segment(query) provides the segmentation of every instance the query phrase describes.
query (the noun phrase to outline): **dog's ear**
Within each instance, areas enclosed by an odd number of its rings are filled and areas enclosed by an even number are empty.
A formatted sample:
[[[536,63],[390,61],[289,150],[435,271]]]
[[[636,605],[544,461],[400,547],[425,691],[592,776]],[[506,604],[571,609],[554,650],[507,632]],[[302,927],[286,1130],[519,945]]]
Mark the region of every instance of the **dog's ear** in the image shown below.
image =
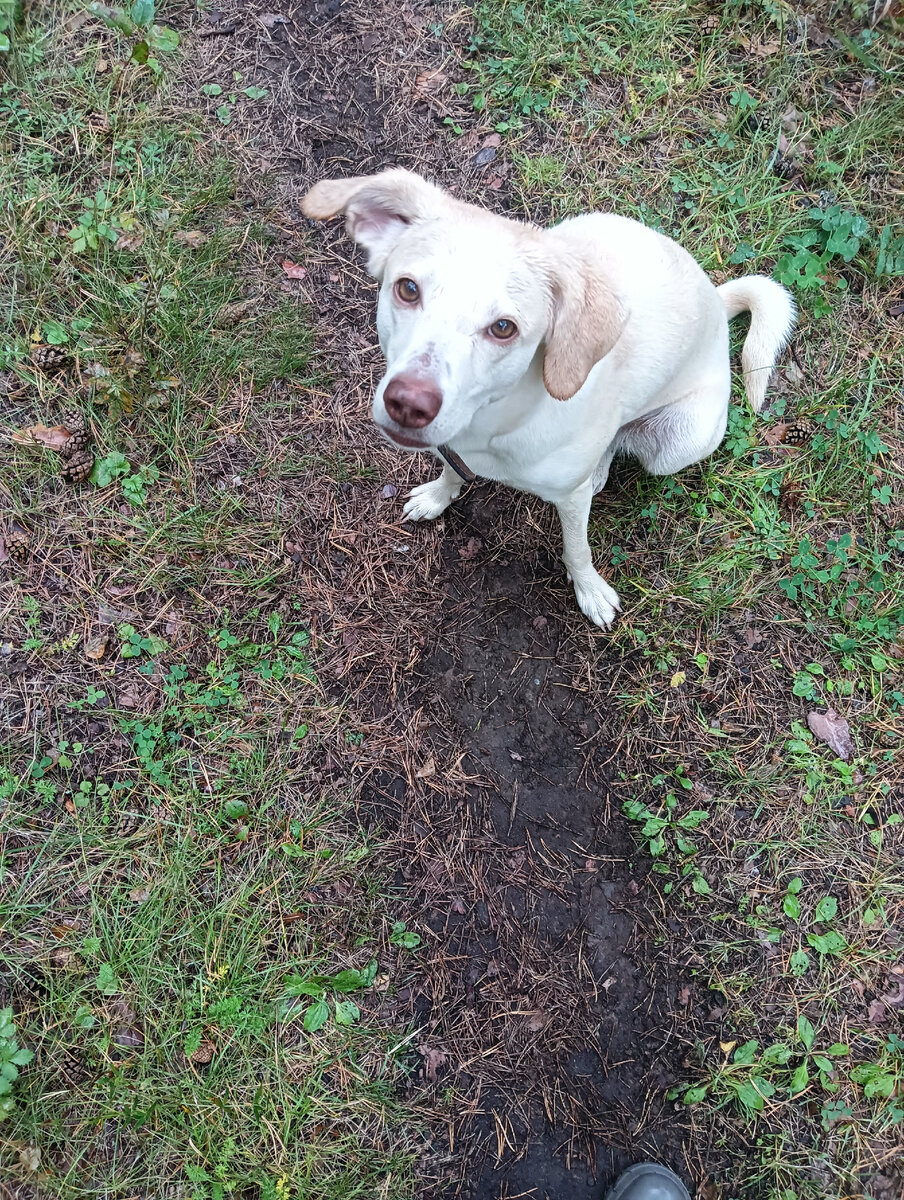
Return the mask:
[[[301,208],[307,217],[317,220],[326,220],[341,213],[345,214],[349,236],[365,248],[369,255],[368,270],[376,277],[380,278],[387,257],[406,228],[417,222],[438,216],[449,201],[444,192],[412,173],[402,169],[391,169],[374,176],[322,181],[313,186],[302,199]]]
[[[578,254],[569,254],[567,258],[557,259],[551,271],[551,314],[543,367],[544,384],[551,396],[562,401],[572,398],[583,385],[592,367],[608,354],[619,338],[624,322],[624,315],[616,298],[588,261]]]

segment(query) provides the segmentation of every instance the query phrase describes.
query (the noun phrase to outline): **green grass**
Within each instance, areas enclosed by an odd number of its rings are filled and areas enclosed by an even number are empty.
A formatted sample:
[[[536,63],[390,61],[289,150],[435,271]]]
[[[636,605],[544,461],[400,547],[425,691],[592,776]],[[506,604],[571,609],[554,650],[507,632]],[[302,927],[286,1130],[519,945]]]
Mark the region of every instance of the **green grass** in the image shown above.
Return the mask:
[[[0,764],[1,1008],[10,1005],[22,1060],[3,1100],[14,1104],[0,1131],[2,1177],[59,1197],[252,1194],[282,1200],[410,1195],[418,1128],[393,1098],[404,1067],[405,1036],[380,1027],[380,995],[419,939],[396,925],[375,857],[376,844],[356,821],[348,789],[323,783],[312,767],[320,752],[361,736],[352,715],[327,699],[318,681],[314,614],[294,594],[280,519],[312,467],[295,435],[316,379],[308,364],[311,338],[304,308],[280,283],[266,212],[248,212],[236,202],[234,172],[205,128],[167,98],[173,67],[130,61],[134,40],[57,9],[34,14],[18,26],[11,53],[0,56],[0,255],[5,433],[79,409],[91,425],[96,461],[92,482],[74,489],[61,482],[57,454],[8,445],[2,489],[5,533],[14,521],[29,533],[28,561],[1,567],[6,703],[13,733]],[[74,364],[57,375],[34,368],[29,349],[47,342],[68,348]]]
[[[622,596],[625,613],[596,658],[596,685],[617,704],[626,759],[619,789],[639,842],[650,855],[663,907],[662,950],[688,966],[688,1071],[668,1097],[686,1103],[701,1140],[721,1145],[739,1164],[721,1180],[731,1196],[821,1197],[870,1192],[870,1177],[893,1159],[904,1127],[904,1047],[882,995],[894,997],[901,967],[904,691],[900,672],[904,628],[904,448],[899,435],[901,332],[885,311],[900,294],[904,219],[900,195],[902,96],[893,79],[904,61],[900,28],[869,29],[867,6],[829,5],[812,19],[836,40],[807,41],[795,6],[769,3],[592,5],[561,0],[477,5],[464,93],[487,122],[508,136],[515,196],[526,213],[559,219],[594,207],[626,213],[679,239],[718,280],[755,271],[772,273],[794,291],[801,310],[793,361],[780,372],[766,416],[754,419],[738,389],[725,442],[711,459],[672,478],[652,479],[621,467],[591,524],[599,563]],[[830,706],[850,720],[854,752],[845,762],[807,729],[806,714]],[[802,450],[768,444],[766,432],[805,416],[814,428]],[[721,1034],[706,1014],[716,1003]]]

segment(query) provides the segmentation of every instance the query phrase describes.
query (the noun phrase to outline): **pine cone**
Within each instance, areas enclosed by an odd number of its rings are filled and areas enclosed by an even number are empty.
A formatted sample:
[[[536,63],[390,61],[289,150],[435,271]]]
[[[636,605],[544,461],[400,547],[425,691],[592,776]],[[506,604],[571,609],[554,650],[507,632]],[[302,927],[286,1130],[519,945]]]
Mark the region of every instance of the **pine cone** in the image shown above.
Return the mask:
[[[61,455],[65,458],[70,459],[77,454],[88,450],[92,442],[91,433],[85,429],[73,432],[60,451]],[[64,422],[66,428],[71,428],[68,422]]]
[[[84,416],[80,410],[73,410],[64,414],[61,420],[61,425],[70,431],[70,434],[74,435],[83,432],[87,429],[87,423]]]
[[[30,549],[30,538],[26,530],[19,527],[12,527],[5,537],[5,545],[10,558],[17,564],[22,565],[27,561]]]
[[[71,353],[63,346],[39,345],[32,348],[30,355],[32,363],[43,371],[55,371],[63,368],[71,362]]]
[[[89,449],[80,449],[64,460],[61,476],[65,482],[74,485],[85,481],[91,473],[94,463],[94,456]]]
[[[783,444],[796,445],[804,444],[810,440],[814,432],[816,427],[812,421],[803,419],[793,423],[787,427],[782,438]]]

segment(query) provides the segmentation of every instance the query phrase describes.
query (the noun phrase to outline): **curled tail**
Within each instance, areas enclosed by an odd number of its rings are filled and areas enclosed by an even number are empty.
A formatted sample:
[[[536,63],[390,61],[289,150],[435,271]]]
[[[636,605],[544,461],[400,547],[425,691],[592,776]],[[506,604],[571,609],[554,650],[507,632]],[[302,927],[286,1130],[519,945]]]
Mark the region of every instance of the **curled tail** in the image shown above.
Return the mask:
[[[761,411],[779,351],[787,344],[794,325],[796,312],[794,301],[788,291],[772,279],[764,276],[750,276],[722,284],[717,290],[725,305],[729,320],[744,311],[751,311],[751,325],[742,350],[742,367],[746,394],[754,411]]]

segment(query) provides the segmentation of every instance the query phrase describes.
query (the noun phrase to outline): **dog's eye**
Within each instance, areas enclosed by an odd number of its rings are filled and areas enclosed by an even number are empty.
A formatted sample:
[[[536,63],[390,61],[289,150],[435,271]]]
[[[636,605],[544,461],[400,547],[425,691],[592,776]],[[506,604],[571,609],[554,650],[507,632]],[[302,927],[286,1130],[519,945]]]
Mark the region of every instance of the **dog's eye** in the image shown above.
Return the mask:
[[[497,340],[504,341],[509,340],[514,337],[517,332],[517,326],[510,319],[500,318],[489,327],[488,331],[493,338]]]
[[[418,286],[411,278],[401,278],[396,282],[395,291],[398,298],[404,303],[409,304],[415,303],[419,299],[420,295]]]

